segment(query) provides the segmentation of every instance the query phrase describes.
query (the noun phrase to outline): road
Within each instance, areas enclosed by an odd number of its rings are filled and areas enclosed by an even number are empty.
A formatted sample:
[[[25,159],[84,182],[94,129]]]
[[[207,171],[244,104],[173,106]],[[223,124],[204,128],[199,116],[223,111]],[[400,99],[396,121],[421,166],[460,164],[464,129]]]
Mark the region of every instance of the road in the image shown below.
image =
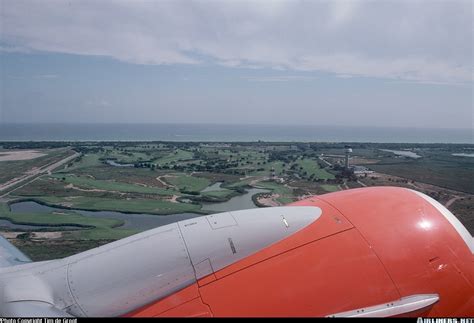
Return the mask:
[[[460,196],[455,195],[455,196],[450,199],[450,200],[446,202],[445,207],[448,208],[456,201],[463,198],[464,197]]]
[[[322,158],[324,157],[319,156],[318,159],[322,161],[328,165],[328,166],[332,166],[333,165],[324,159]]]
[[[6,183],[7,184],[0,185],[0,192],[4,192],[4,194],[0,196],[2,198],[14,191],[28,184],[37,179],[40,175],[45,174],[49,174],[55,169],[66,163],[68,163],[74,159],[80,156],[81,154],[76,152],[76,153],[61,160],[38,168],[33,170],[26,175],[24,175]],[[12,190],[8,191],[8,189],[20,184],[23,183],[23,185],[17,187]]]

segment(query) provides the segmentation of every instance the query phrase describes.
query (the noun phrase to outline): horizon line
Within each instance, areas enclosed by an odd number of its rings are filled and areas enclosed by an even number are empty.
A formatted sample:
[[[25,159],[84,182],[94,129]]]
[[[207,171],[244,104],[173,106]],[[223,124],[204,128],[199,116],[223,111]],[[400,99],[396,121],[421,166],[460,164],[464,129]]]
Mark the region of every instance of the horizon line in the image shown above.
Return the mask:
[[[438,129],[441,130],[469,130],[474,131],[474,128],[431,127],[401,126],[362,125],[348,125],[326,124],[285,124],[277,123],[273,124],[267,123],[216,123],[212,122],[208,123],[178,122],[132,122],[134,123],[126,122],[22,122],[0,121],[0,125],[74,125],[131,125],[129,126],[138,125],[187,125],[200,126],[198,125],[207,126],[211,125],[214,126],[275,126],[296,127],[300,126],[307,127],[330,127],[353,128],[377,128],[400,129],[409,129],[432,130]]]

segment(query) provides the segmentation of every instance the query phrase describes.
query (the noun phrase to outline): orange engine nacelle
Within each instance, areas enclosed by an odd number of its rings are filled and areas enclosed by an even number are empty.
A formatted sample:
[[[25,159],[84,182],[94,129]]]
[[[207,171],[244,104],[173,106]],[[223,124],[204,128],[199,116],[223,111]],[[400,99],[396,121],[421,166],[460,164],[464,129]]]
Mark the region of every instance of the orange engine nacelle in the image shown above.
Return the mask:
[[[312,223],[294,234],[224,268],[200,279],[195,283],[175,293],[133,312],[130,316],[326,316],[330,315],[355,316],[438,316],[447,317],[474,316],[474,273],[473,238],[452,214],[440,204],[423,194],[407,189],[391,187],[376,187],[356,189],[316,196],[291,204],[293,206],[318,206],[322,211],[321,216]]]

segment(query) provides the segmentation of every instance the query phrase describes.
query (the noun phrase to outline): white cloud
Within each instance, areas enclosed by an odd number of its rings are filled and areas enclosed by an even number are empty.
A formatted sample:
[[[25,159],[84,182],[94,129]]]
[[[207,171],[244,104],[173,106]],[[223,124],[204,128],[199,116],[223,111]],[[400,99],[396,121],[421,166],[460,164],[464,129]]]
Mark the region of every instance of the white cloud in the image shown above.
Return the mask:
[[[40,1],[2,0],[1,5],[1,51],[35,50],[88,55],[101,55],[136,64],[191,64],[210,63],[236,68],[269,68],[280,70],[321,71],[343,75],[375,77],[424,82],[459,83],[472,81],[472,2],[468,0],[440,1],[363,1],[351,0],[329,1],[189,1],[101,0],[67,1],[51,0]]]
[[[354,0],[341,0],[339,1],[335,1],[331,2],[331,8],[332,6],[331,13],[332,17],[331,21],[331,25],[335,27],[339,26],[346,23],[351,20],[351,19],[355,14],[359,4],[362,2]]]

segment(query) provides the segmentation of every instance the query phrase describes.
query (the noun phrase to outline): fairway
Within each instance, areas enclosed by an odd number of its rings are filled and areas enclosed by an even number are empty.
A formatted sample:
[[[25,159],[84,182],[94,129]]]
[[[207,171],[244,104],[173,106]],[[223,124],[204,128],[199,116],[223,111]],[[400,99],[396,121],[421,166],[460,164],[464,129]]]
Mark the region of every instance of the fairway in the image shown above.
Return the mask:
[[[104,198],[84,197],[80,196],[74,197],[68,197],[62,198],[47,196],[37,197],[34,199],[53,206],[57,206],[69,208],[97,211],[108,210],[129,213],[144,213],[162,215],[177,213],[198,212],[200,211],[200,204],[180,203],[176,203],[163,200],[136,199],[124,200],[120,200]]]
[[[172,175],[165,177],[165,181],[172,185],[176,187],[180,190],[184,192],[199,192],[209,186],[212,183],[208,179],[199,177],[195,177],[184,174],[172,174]]]
[[[178,149],[176,151],[172,152],[165,156],[161,158],[154,160],[154,163],[162,165],[164,165],[183,160],[188,160],[193,158],[193,153],[184,150]]]
[[[110,181],[92,179],[88,177],[71,176],[65,175],[58,175],[60,174],[51,176],[51,177],[84,189],[93,189],[107,191],[129,192],[132,193],[142,193],[164,195],[171,195],[175,193],[174,191],[156,187],[147,187],[125,183],[118,182],[109,180]]]
[[[316,160],[306,159],[301,159],[296,162],[296,164],[300,172],[304,178],[311,178],[312,176],[317,179],[327,180],[328,179],[335,179],[335,176],[325,170],[320,168],[318,163]]]

